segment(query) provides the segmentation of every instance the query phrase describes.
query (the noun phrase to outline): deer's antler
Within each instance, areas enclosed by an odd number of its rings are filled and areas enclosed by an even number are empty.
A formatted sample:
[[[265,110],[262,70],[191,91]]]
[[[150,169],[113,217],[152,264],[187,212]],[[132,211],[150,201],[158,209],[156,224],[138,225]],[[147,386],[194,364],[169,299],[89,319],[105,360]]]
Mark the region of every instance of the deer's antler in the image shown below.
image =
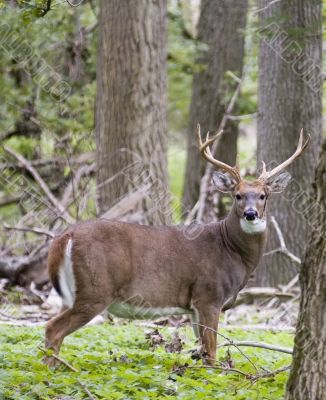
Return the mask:
[[[204,143],[202,142],[200,126],[198,123],[197,128],[197,133],[200,153],[205,159],[216,167],[216,168],[228,173],[238,182],[242,181],[240,174],[238,166],[231,167],[227,164],[220,161],[214,158],[212,154],[209,146],[223,133],[223,130],[219,131],[216,135],[209,139],[209,131],[207,134],[206,139]]]
[[[284,169],[289,165],[297,158],[301,155],[309,143],[311,137],[309,134],[307,139],[304,144],[303,141],[303,128],[300,133],[300,136],[297,148],[293,155],[281,164],[276,167],[270,171],[266,171],[266,165],[264,161],[262,162],[263,166],[262,172],[258,179],[259,180],[265,182],[272,177],[276,175]]]

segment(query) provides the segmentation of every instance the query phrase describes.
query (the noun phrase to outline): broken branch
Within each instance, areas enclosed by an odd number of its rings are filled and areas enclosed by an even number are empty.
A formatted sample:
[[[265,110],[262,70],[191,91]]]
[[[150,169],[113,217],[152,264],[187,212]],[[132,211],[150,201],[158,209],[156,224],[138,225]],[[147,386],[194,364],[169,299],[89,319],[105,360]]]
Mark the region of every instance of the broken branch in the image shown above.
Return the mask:
[[[16,158],[31,174],[37,182],[47,197],[54,206],[60,213],[63,218],[69,223],[71,224],[75,222],[73,218],[69,215],[62,204],[58,201],[49,188],[43,179],[27,159],[26,160],[23,156],[7,146],[3,146],[4,150],[9,154]]]
[[[30,232],[41,235],[44,235],[48,237],[53,238],[55,237],[55,234],[50,231],[39,228],[33,227],[27,227],[11,226],[5,223],[4,222],[3,227],[7,230],[12,230],[24,232]]]
[[[232,341],[222,343],[217,346],[217,348],[223,347],[234,346],[239,347],[237,346],[253,347],[266,349],[268,350],[280,352],[288,354],[293,354],[293,350],[288,348],[285,348],[277,346],[264,343],[249,341],[234,341],[230,340]]]
[[[301,265],[301,259],[296,256],[288,250],[285,244],[284,236],[283,235],[278,223],[277,222],[274,216],[271,216],[271,221],[275,229],[280,245],[279,247],[264,254],[263,256],[266,256],[278,253],[281,253],[285,255],[289,258],[295,263],[299,265]]]

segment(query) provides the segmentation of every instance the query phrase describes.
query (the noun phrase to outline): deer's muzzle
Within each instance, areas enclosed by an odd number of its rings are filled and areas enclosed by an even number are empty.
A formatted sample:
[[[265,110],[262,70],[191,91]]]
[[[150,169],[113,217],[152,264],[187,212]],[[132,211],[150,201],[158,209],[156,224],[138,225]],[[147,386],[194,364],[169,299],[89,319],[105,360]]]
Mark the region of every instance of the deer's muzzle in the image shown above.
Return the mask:
[[[257,210],[253,209],[254,208],[250,208],[246,210],[245,209],[244,215],[245,219],[249,221],[252,221],[256,219],[257,217],[258,219],[258,214]]]

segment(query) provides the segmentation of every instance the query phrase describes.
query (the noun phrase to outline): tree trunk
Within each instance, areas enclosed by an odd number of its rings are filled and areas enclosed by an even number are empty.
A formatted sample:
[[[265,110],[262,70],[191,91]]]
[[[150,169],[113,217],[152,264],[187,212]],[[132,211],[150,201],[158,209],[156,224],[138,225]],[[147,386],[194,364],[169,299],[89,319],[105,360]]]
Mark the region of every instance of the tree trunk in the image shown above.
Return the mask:
[[[167,183],[167,169],[165,137],[167,128],[166,123],[166,93],[167,89],[166,44],[166,19],[167,7],[166,0],[113,0],[109,1],[104,0],[100,1],[100,30],[99,57],[97,74],[96,125],[98,205],[101,214],[115,204],[123,197],[144,186],[144,196],[137,209],[139,222],[148,223],[165,223],[169,221],[169,195]]]
[[[286,400],[325,400],[326,388],[326,350],[325,346],[326,336],[326,320],[325,316],[326,300],[326,245],[326,234],[325,230],[326,222],[326,140],[323,147],[319,164],[317,168],[314,189],[314,193],[312,197],[311,234],[300,275],[301,291],[302,289],[299,318],[297,325],[292,368],[287,386]]]
[[[197,61],[199,71],[194,75],[192,99],[190,109],[190,119],[187,143],[188,153],[184,186],[183,203],[185,212],[189,211],[198,200],[200,182],[205,164],[201,159],[198,149],[195,133],[197,123],[201,124],[202,132],[206,135],[207,131],[214,132],[218,129],[228,101],[238,83],[232,78],[226,76],[226,71],[233,71],[238,77],[242,75],[244,48],[244,29],[246,24],[247,6],[247,0],[240,1],[236,0],[220,1],[202,0],[200,17],[198,27],[198,39],[202,47],[206,46],[200,52]],[[236,160],[237,147],[238,125],[235,121],[228,121],[216,155],[223,161],[234,165]]]
[[[279,224],[284,235],[286,244],[290,251],[299,257],[304,255],[309,217],[307,200],[318,155],[318,150],[321,140],[321,94],[322,84],[321,61],[322,39],[321,16],[321,0],[296,0],[280,1],[268,6],[271,0],[262,0],[260,4],[260,28],[258,32],[261,40],[259,66],[260,76],[258,130],[258,167],[263,159],[270,167],[288,158],[294,151],[298,141],[300,130],[311,134],[311,142],[303,156],[289,167],[293,182],[284,194],[271,197],[269,201],[269,214],[274,216]],[[287,283],[297,271],[293,263],[286,256],[275,255],[264,258],[256,273],[256,285],[271,286]],[[280,246],[276,235],[271,228],[267,251]]]

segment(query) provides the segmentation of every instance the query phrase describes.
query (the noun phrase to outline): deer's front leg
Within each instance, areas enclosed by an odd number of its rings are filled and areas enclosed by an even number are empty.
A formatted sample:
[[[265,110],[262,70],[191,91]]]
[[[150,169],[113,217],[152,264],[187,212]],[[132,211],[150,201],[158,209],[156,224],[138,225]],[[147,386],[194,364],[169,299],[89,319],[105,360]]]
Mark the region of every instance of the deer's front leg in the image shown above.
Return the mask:
[[[214,306],[205,306],[197,308],[198,314],[198,323],[199,327],[200,337],[202,348],[202,353],[204,356],[203,363],[209,365],[215,365],[216,355],[216,340],[218,324],[220,309]]]

